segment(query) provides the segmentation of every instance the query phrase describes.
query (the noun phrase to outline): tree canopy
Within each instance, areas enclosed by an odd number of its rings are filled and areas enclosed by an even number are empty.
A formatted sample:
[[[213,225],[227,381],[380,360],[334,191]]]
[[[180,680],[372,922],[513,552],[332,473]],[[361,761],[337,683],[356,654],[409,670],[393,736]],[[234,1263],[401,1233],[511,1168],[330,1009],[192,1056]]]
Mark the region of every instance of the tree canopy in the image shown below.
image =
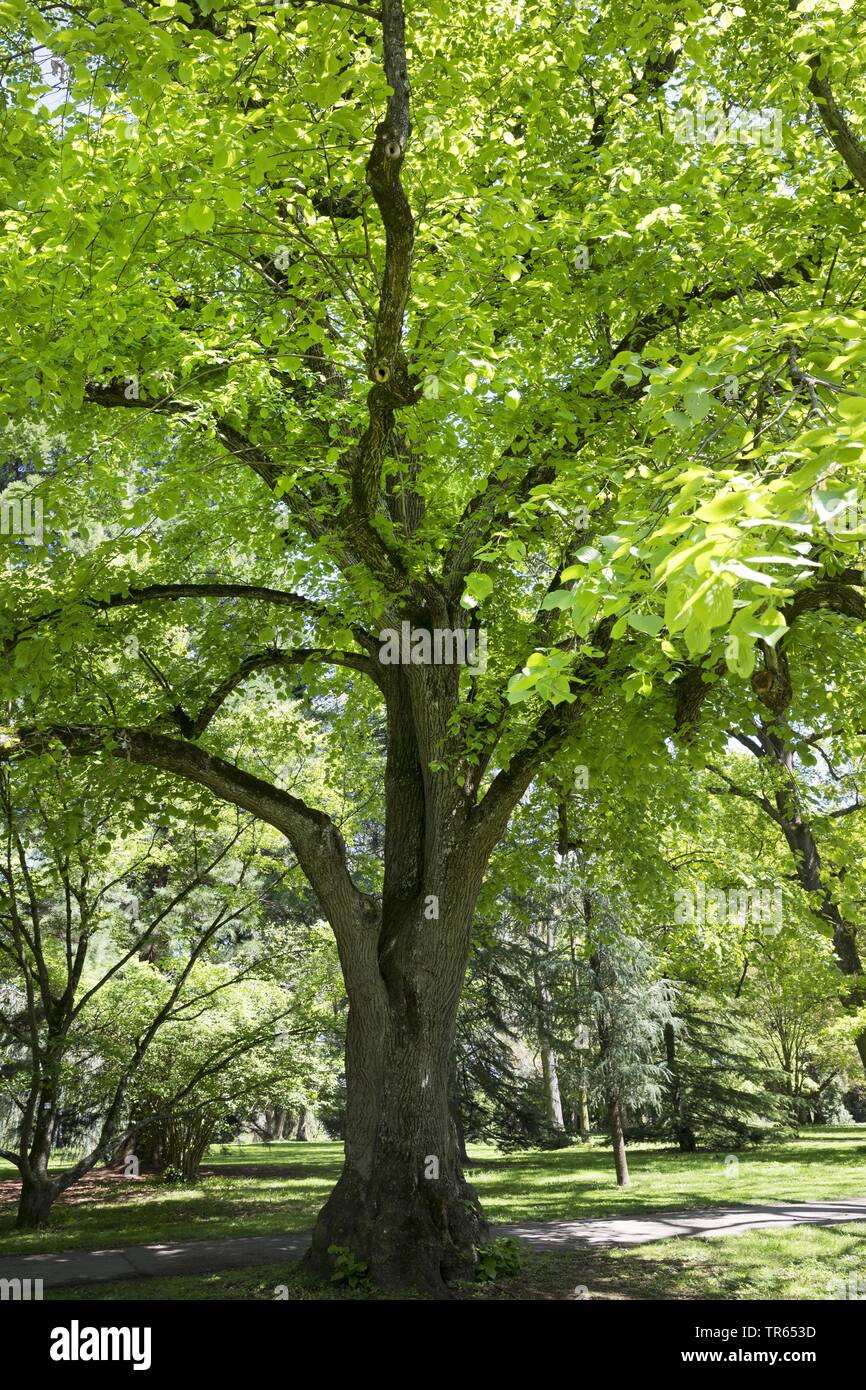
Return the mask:
[[[313,1244],[322,1266],[330,1243],[356,1243],[383,1282],[437,1283],[464,1269],[481,1217],[460,1174],[447,1108],[448,1067],[476,900],[492,853],[533,782],[574,788],[576,769],[594,768],[588,804],[623,799],[632,817],[686,774],[705,796],[730,796],[769,821],[814,915],[830,933],[852,1011],[863,1006],[859,873],[843,873],[837,835],[854,811],[863,722],[863,519],[859,501],[866,431],[863,14],[853,0],[739,6],[688,0],[610,5],[513,0],[480,9],[439,0],[262,4],[185,0],[56,4],[5,0],[0,303],[7,332],[0,361],[4,493],[2,747],[5,760],[78,756],[135,791],[141,819],[154,798],[193,797],[194,818],[218,814],[190,784],[267,822],[285,836],[335,933],[349,998],[347,1170]],[[442,1200],[421,1177],[429,1153],[442,1156]],[[373,1219],[383,1202],[396,1212],[388,1249]],[[814,757],[826,758],[832,785],[817,787]]]

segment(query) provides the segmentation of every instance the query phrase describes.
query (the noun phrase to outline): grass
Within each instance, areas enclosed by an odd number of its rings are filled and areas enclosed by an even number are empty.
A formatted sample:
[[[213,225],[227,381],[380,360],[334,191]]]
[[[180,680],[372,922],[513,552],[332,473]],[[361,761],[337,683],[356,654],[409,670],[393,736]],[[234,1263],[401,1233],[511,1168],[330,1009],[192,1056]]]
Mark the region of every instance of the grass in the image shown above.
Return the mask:
[[[803,1131],[799,1138],[756,1148],[737,1155],[738,1176],[729,1176],[724,1153],[681,1154],[675,1147],[636,1143],[629,1148],[630,1188],[616,1188],[609,1149],[598,1142],[588,1150],[579,1146],[557,1151],[498,1155],[489,1150],[479,1156],[470,1174],[490,1219],[497,1222],[527,1220],[548,1221],[613,1216],[633,1216],[669,1209],[689,1209],[738,1203],[809,1200],[866,1195],[866,1125]]]
[[[866,1195],[866,1126],[805,1129],[799,1138],[740,1153],[738,1177],[729,1177],[723,1153],[682,1154],[672,1147],[645,1143],[630,1146],[631,1188],[616,1188],[609,1149],[600,1142],[551,1152],[535,1151],[505,1155],[485,1146],[470,1146],[473,1167],[469,1173],[491,1222],[641,1215],[657,1211],[756,1202],[806,1200]],[[189,1185],[166,1184],[153,1180],[120,1182],[82,1189],[56,1208],[51,1228],[33,1235],[13,1232],[14,1208],[8,1205],[0,1215],[0,1255],[80,1248],[102,1248],[139,1243],[284,1233],[308,1229],[339,1174],[343,1150],[335,1143],[236,1146],[211,1152],[206,1165],[215,1172]],[[240,1164],[262,1176],[242,1176],[231,1171]],[[0,1177],[13,1176],[13,1170],[0,1166]]]
[[[332,1144],[288,1144],[233,1146],[228,1157],[217,1152],[207,1158],[206,1166],[218,1169],[240,1164],[262,1166],[262,1177],[219,1175],[201,1177],[193,1184],[165,1183],[155,1179],[133,1180],[95,1189],[81,1189],[81,1196],[55,1206],[50,1227],[38,1233],[14,1232],[14,1208],[0,1214],[0,1255],[54,1250],[102,1248],[167,1240],[181,1241],[284,1233],[309,1229],[338,1177],[342,1162],[342,1145]],[[283,1171],[277,1176],[271,1170],[278,1163]]]
[[[454,1290],[457,1299],[490,1301],[595,1300],[822,1300],[839,1296],[834,1280],[847,1284],[851,1275],[860,1282],[852,1287],[866,1294],[866,1226],[854,1223],[827,1228],[806,1227],[717,1238],[666,1241],[629,1249],[524,1253],[518,1275],[492,1285],[464,1286]],[[135,1280],[46,1291],[45,1300],[133,1301],[174,1300],[275,1300],[278,1288],[293,1301],[389,1299],[398,1295],[347,1290],[317,1283],[297,1268],[275,1265],[198,1275]]]
[[[681,1241],[667,1240],[656,1245],[609,1252],[612,1278],[626,1276],[629,1288],[641,1288],[641,1297],[671,1299],[764,1300],[823,1300],[840,1296],[836,1281],[846,1284],[851,1275],[859,1282],[853,1287],[866,1295],[866,1224],[847,1223],[831,1227],[800,1227],[783,1231],[754,1231],[735,1236]]]

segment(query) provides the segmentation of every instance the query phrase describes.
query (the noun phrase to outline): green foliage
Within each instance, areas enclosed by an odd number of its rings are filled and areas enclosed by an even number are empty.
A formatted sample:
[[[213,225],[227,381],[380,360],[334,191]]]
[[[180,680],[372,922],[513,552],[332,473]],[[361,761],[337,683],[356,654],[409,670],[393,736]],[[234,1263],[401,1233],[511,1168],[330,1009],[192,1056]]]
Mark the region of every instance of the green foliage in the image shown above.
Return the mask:
[[[850,1076],[864,1025],[865,847],[859,818],[866,723],[862,511],[866,404],[863,218],[866,21],[855,5],[441,1],[409,8],[406,84],[395,82],[385,29],[364,5],[262,5],[256,0],[2,6],[0,485],[3,503],[43,508],[39,534],[0,536],[0,761],[14,764],[22,824],[45,811],[30,871],[46,919],[39,951],[19,939],[0,955],[0,986],[13,1003],[0,1058],[10,1115],[46,1035],[25,985],[79,1010],[52,1057],[71,1133],[105,1111],[200,940],[200,927],[222,913],[124,1098],[146,1120],[192,1107],[207,1127],[168,1162],[193,1172],[207,1135],[243,1123],[257,1108],[320,1100],[340,1126],[345,1009],[322,914],[350,901],[377,910],[383,885],[411,885],[395,916],[416,958],[414,895],[444,839],[441,810],[487,851],[516,817],[484,889],[459,1037],[457,1085],[469,1132],[508,1144],[556,1142],[538,1066],[557,1057],[566,1127],[615,1091],[648,1116],[669,1091],[660,1032],[670,1016],[665,979],[694,988],[702,1021],[682,1018],[684,1104],[750,1132],[772,1088],[806,1116]],[[489,664],[446,687],[418,667],[385,692],[376,639],[386,623],[433,611],[489,635]],[[778,886],[785,905],[778,941],[723,917],[676,914],[676,892]],[[250,807],[272,830],[244,829],[194,893],[170,908],[171,889],[234,831],[221,804]],[[90,918],[63,916],[71,882],[98,884]],[[341,877],[329,907],[313,902],[289,858],[288,837],[312,885]],[[608,903],[617,932],[592,939],[582,896]],[[749,1016],[723,1053],[718,1014],[736,996]],[[375,169],[386,115],[400,134],[383,182]],[[275,1044],[283,1004],[298,1027],[290,1046]],[[145,905],[140,941],[123,902]],[[754,138],[755,117],[771,113],[770,138]]]
[[[603,1102],[615,1098],[634,1109],[658,1110],[668,1073],[663,1057],[662,1031],[672,1015],[669,982],[658,978],[658,965],[647,945],[625,931],[608,903],[596,902],[589,925],[590,970],[584,973],[600,1041],[599,1055],[591,1071],[591,1083]]]
[[[365,1290],[369,1288],[370,1284],[368,1268],[365,1263],[357,1259],[349,1248],[333,1244],[328,1249],[328,1254],[334,1257],[334,1270],[330,1277],[330,1283],[353,1290]]]
[[[44,1164],[59,1145],[86,1169],[111,1158],[124,1134],[123,1151],[175,1180],[192,1181],[205,1150],[222,1126],[236,1132],[248,1112],[273,1097],[312,1096],[334,1071],[334,1051],[340,1040],[333,1013],[336,968],[331,943],[315,925],[299,928],[280,922],[274,908],[284,891],[285,870],[274,866],[273,839],[233,816],[223,815],[218,832],[169,820],[130,829],[116,781],[92,765],[42,767],[37,764],[0,775],[6,851],[0,869],[0,938],[4,999],[0,1019],[0,1120],[4,1143],[32,1163]],[[18,1124],[32,1087],[52,1119],[51,1127]],[[303,963],[296,961],[298,939],[306,943]]]
[[[512,1238],[502,1237],[477,1248],[476,1282],[488,1283],[517,1275],[521,1266],[521,1256],[519,1242]]]
[[[682,988],[678,993],[673,1031],[675,1041],[669,1054],[670,1081],[660,1119],[662,1131],[672,1133],[682,1148],[702,1147],[734,1149],[792,1132],[796,1115],[787,1097],[781,1070],[769,1066],[761,1054],[756,1022],[735,999],[716,1000]]]

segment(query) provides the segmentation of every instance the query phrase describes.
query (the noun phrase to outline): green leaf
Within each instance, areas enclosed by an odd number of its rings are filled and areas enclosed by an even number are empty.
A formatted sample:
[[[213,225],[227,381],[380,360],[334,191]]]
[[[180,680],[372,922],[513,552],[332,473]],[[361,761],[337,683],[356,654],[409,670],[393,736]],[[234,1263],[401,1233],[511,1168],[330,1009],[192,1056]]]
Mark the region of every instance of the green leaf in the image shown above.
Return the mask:
[[[691,420],[699,422],[705,418],[714,405],[714,399],[706,387],[694,387],[686,391],[683,398],[686,411]]]
[[[696,511],[695,515],[702,520],[709,522],[716,522],[728,520],[745,509],[747,498],[744,490],[718,493],[710,502],[704,504]]]
[[[840,416],[844,419],[853,423],[858,423],[866,417],[866,397],[841,395],[836,398],[835,407]]]
[[[630,613],[627,616],[628,625],[638,631],[650,635],[657,635],[665,625],[665,621],[662,616],[652,614]]]
[[[709,629],[725,625],[731,618],[733,611],[733,588],[720,576],[704,587],[695,601],[693,609],[693,621],[697,621]]]
[[[461,602],[464,607],[470,608],[475,607],[489,597],[493,590],[493,580],[486,574],[479,572],[472,572],[466,576],[465,589]]]
[[[187,214],[190,225],[197,231],[204,233],[209,232],[214,227],[215,217],[213,209],[210,205],[203,203],[193,203],[188,207]]]
[[[555,590],[544,596],[541,607],[545,610],[553,610],[557,609],[562,610],[572,607],[576,603],[577,596],[576,592],[572,590]]]

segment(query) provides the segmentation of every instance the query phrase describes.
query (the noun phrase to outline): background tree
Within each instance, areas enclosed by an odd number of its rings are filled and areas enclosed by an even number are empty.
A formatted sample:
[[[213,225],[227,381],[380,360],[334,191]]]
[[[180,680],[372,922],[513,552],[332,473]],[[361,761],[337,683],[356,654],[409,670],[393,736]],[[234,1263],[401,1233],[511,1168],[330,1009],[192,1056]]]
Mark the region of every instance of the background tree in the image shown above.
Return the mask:
[[[52,764],[49,757],[0,780],[3,850],[0,862],[0,953],[14,968],[14,985],[7,990],[0,1026],[12,1060],[3,1086],[16,1105],[15,1146],[2,1151],[21,1173],[18,1229],[30,1229],[46,1224],[55,1199],[98,1163],[108,1161],[127,1125],[130,1090],[161,1029],[192,1011],[206,1009],[214,994],[257,968],[255,958],[238,965],[209,987],[200,983],[196,966],[216,950],[231,923],[256,907],[257,886],[246,882],[255,846],[243,844],[244,825],[239,817],[233,834],[209,842],[193,835],[188,851],[170,855],[168,882],[146,905],[145,915],[118,913],[111,905],[111,892],[163,860],[154,835],[133,838],[120,857],[112,857],[112,840],[126,811],[115,786]],[[49,1172],[53,1149],[70,1116],[89,1116],[94,1137],[77,1160],[59,1171]],[[207,1060],[197,1055],[194,1068],[200,1080],[225,1067],[219,1049]],[[171,940],[159,968],[145,958],[170,926]],[[192,1089],[187,1083],[173,1097],[175,1108]]]
[[[604,1102],[610,1131],[618,1186],[630,1185],[625,1139],[626,1112],[659,1108],[666,1071],[661,1042],[671,1015],[668,983],[656,977],[656,966],[643,943],[623,931],[609,905],[585,903],[590,947],[590,986],[599,1046],[598,1060],[591,1076],[595,1089]]]

